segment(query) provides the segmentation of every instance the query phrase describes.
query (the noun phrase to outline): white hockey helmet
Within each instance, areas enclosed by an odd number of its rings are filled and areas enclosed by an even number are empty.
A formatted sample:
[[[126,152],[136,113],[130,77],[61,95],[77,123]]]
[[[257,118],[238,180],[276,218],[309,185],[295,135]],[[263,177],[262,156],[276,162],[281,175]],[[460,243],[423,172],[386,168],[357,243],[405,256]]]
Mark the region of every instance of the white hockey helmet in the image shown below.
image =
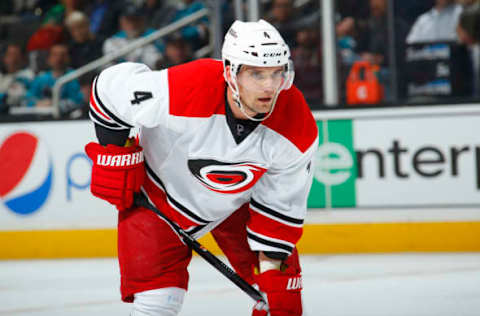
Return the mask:
[[[235,21],[226,34],[222,49],[222,59],[224,66],[224,75],[226,80],[226,66],[230,65],[233,85],[229,85],[233,93],[234,99],[237,104],[245,115],[253,120],[263,120],[270,116],[273,110],[277,98],[280,91],[289,89],[292,85],[294,78],[294,73],[293,64],[290,58],[290,49],[274,26],[262,19],[257,22],[249,22]],[[242,65],[246,65],[262,67],[266,67],[285,66],[285,79],[274,98],[272,107],[269,113],[261,119],[255,119],[246,114],[240,100],[236,76]]]

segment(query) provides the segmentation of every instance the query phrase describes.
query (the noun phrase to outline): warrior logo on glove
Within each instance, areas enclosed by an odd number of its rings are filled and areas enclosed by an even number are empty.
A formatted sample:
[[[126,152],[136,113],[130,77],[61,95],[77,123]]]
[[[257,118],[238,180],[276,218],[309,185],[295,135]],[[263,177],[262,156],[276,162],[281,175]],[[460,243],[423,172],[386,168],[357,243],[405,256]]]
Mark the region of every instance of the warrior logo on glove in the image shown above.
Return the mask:
[[[145,177],[145,168],[142,148],[136,141],[132,146],[126,147],[122,147],[111,145],[104,146],[93,142],[86,145],[85,149],[87,154],[93,162],[91,186],[90,187],[93,195],[105,200],[114,205],[120,211],[128,208],[132,206],[134,193],[139,192]]]
[[[135,152],[135,153],[120,155],[105,155],[101,154],[97,155],[97,165],[104,166],[118,167],[131,166],[140,163],[144,161],[143,152]]]

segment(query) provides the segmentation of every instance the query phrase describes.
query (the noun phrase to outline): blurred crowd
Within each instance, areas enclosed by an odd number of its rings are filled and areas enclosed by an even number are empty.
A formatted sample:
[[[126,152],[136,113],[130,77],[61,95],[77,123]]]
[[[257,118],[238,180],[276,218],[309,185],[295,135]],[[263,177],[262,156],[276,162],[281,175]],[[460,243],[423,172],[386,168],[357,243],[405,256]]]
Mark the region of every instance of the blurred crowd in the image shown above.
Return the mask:
[[[59,77],[105,55],[116,52],[136,39],[147,36],[160,28],[207,7],[209,1],[189,0],[176,1],[160,0],[1,0],[0,8],[0,113],[8,113],[11,108],[26,107],[51,107],[52,86]],[[352,65],[358,61],[366,61],[379,66],[378,79],[388,86],[391,57],[390,46],[397,54],[396,67],[401,70],[403,62],[401,56],[407,45],[426,42],[451,41],[461,44],[468,50],[474,72],[472,86],[476,87],[480,58],[480,0],[393,0],[395,15],[393,21],[395,36],[392,40],[388,31],[388,0],[336,0],[336,31],[338,59],[342,89]],[[320,29],[321,11],[318,1],[272,0],[262,2],[262,17],[277,27],[291,48],[296,72],[295,83],[303,92],[308,101],[321,104],[323,96],[322,54]],[[145,63],[153,69],[162,69],[192,60],[197,51],[209,43],[209,22],[207,18],[203,18],[177,32],[133,51],[122,57],[117,61],[132,61]],[[85,116],[90,92],[90,84],[98,69],[64,85],[61,91],[60,111],[65,115],[74,113],[78,116]],[[222,4],[225,31],[234,18],[232,1],[224,0]]]
[[[448,43],[452,54],[451,59],[459,57],[461,61],[453,61],[452,69],[456,71],[474,72],[457,79],[466,81],[461,93],[465,97],[473,97],[478,95],[478,89],[477,84],[480,58],[478,42],[480,38],[480,1],[476,0],[394,0],[392,11],[394,12],[393,19],[389,19],[388,0],[338,0],[338,5],[336,30],[342,73],[342,83],[346,80],[348,72],[352,64],[360,60],[379,66],[377,76],[386,89],[385,100],[392,102],[389,92],[392,68],[395,67],[398,83],[398,97],[407,97],[407,81],[412,79],[411,74],[408,70],[418,64],[413,63],[409,65],[406,57],[408,47],[417,48],[429,43]],[[441,72],[433,69],[420,69],[426,72]],[[395,33],[389,35],[389,25]],[[434,102],[442,102],[440,99],[430,98]],[[429,46],[428,49],[435,49],[435,46]],[[396,64],[390,66],[391,61]]]
[[[51,107],[52,88],[59,77],[101,57],[118,51],[135,40],[150,35],[156,30],[204,8],[205,4],[201,1],[190,0],[176,1],[150,0],[28,0],[1,1],[0,8],[0,46],[1,56],[0,89],[0,112],[7,113],[11,107]],[[161,69],[192,60],[194,51],[208,43],[208,20],[204,18],[167,37],[141,47],[119,58],[116,62],[129,61],[145,63],[153,69]],[[67,83],[61,90],[60,109],[63,115],[74,113],[80,116],[85,116],[90,93],[90,85],[93,77],[102,69],[98,69]]]

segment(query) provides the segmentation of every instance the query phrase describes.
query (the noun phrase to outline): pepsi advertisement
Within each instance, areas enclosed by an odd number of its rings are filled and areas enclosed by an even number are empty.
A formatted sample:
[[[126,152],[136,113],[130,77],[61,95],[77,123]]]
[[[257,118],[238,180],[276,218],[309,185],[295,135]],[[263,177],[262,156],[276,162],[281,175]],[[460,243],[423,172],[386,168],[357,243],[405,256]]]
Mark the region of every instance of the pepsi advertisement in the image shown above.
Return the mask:
[[[83,149],[88,142],[95,140],[93,125],[88,121],[71,122],[12,123],[0,125],[0,173],[1,177],[0,186],[0,231],[17,230],[48,229],[74,229],[103,227],[104,228],[115,227],[116,221],[116,213],[107,203],[93,197],[89,191],[91,164]]]

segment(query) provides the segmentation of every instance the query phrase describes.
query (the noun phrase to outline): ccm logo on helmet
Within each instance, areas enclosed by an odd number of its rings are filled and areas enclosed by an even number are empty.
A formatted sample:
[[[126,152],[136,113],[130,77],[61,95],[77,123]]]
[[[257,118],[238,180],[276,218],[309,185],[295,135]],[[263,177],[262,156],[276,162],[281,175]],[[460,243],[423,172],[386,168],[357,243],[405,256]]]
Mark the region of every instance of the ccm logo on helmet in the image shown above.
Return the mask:
[[[278,52],[276,53],[265,53],[264,52],[263,57],[277,57],[282,56],[282,53]]]
[[[189,170],[202,185],[215,192],[229,194],[239,193],[247,190],[252,187],[267,170],[267,169],[261,167],[249,162],[230,163],[204,159],[190,159],[188,163]]]
[[[131,166],[140,163],[144,161],[143,152],[135,152],[135,153],[120,155],[97,155],[97,165],[106,166],[116,167],[121,166]]]

